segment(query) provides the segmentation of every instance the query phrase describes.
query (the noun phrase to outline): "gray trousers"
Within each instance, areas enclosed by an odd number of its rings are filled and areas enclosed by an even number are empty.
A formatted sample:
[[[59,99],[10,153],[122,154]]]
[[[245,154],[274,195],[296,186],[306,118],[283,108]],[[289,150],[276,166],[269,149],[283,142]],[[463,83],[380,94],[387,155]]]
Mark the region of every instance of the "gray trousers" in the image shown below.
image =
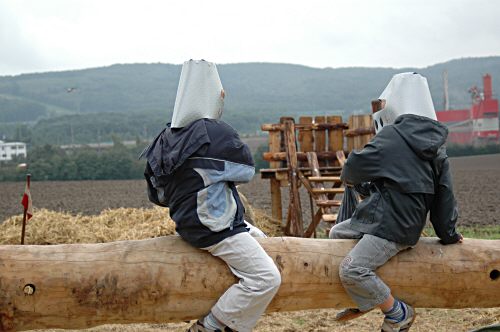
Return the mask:
[[[278,269],[271,258],[253,237],[265,237],[264,233],[252,225],[246,225],[250,228],[250,232],[240,233],[227,238],[216,244],[204,249],[225,261],[235,276],[239,278],[239,282],[231,286],[220,298],[211,310],[214,316],[226,325],[235,330],[242,332],[248,332],[252,330],[278,290],[281,283],[281,277]]]
[[[346,291],[358,306],[361,311],[367,311],[379,305],[388,299],[391,292],[388,286],[375,274],[375,270],[384,264],[399,252],[410,247],[410,246],[399,244],[373,235],[361,233],[351,228],[351,220],[349,219],[334,226],[330,232],[329,237],[333,239],[360,239],[358,243],[353,248],[342,261],[339,270],[339,275],[342,283]]]

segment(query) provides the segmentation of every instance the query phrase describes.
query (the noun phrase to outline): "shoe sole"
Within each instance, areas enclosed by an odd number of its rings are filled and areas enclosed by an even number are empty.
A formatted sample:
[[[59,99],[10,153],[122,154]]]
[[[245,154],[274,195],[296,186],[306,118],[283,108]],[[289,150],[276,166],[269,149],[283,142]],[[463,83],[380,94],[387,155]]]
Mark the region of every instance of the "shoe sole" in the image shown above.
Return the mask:
[[[367,311],[357,311],[351,310],[353,311],[347,311],[348,310],[347,308],[345,312],[340,312],[334,319],[334,321],[339,322],[344,322],[361,317],[362,316],[373,310],[374,309],[371,309]]]
[[[411,321],[409,322],[409,326],[407,328],[401,329],[400,328],[399,332],[408,332],[413,324],[415,320],[417,315],[415,311],[414,312],[413,317]],[[387,332],[382,329],[381,328],[381,332]]]

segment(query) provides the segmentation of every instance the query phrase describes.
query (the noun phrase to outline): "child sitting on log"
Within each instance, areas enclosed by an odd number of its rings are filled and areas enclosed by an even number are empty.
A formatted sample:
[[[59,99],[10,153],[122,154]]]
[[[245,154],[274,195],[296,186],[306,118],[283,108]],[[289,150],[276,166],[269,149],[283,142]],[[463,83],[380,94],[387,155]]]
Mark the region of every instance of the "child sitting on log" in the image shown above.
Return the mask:
[[[225,261],[239,282],[231,286],[221,297],[206,316],[192,325],[187,332],[224,331],[251,331],[277,292],[281,282],[281,276],[274,262],[252,236],[264,237],[264,233],[244,221],[244,209],[235,184],[250,181],[254,174],[254,164],[249,148],[242,142],[234,129],[220,119],[223,108],[224,92],[215,64],[203,60],[197,61],[189,60],[183,65],[176,98],[172,121],[141,155],[147,158],[145,175],[148,186],[148,196],[153,203],[169,208],[170,216],[175,223],[177,233],[193,246],[200,248]]]
[[[409,331],[416,314],[411,306],[393,297],[389,288],[374,272],[399,252],[416,244],[425,225],[428,212],[434,229],[443,244],[462,242],[462,237],[455,229],[458,213],[452,187],[452,181],[444,144],[448,133],[447,128],[437,121],[426,78],[416,73],[403,73],[394,76],[376,103],[380,104],[380,110],[373,114],[376,136],[359,152],[351,152],[342,170],[341,179],[350,186],[368,182],[369,196],[359,203],[351,218],[336,225],[331,229],[330,239],[361,239],[340,264],[339,273],[344,288],[357,305],[357,309],[346,309],[337,316],[337,320],[343,321],[357,317],[378,306],[385,315],[381,331]]]

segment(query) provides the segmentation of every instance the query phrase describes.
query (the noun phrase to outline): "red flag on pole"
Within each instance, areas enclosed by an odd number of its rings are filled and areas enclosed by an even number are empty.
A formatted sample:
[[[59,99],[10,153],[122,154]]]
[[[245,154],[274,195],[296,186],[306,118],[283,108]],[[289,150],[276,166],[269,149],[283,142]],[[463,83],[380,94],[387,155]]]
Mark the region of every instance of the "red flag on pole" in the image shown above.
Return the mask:
[[[32,203],[30,191],[30,179],[31,175],[27,174],[25,191],[21,202],[24,208],[23,219],[21,238],[21,244],[24,244],[26,221],[30,219],[33,215],[32,207]]]
[[[27,180],[24,193],[23,195],[22,202],[21,202],[24,207],[24,211],[26,212],[27,221],[28,220],[33,216],[32,201],[30,191],[30,175],[27,175]]]

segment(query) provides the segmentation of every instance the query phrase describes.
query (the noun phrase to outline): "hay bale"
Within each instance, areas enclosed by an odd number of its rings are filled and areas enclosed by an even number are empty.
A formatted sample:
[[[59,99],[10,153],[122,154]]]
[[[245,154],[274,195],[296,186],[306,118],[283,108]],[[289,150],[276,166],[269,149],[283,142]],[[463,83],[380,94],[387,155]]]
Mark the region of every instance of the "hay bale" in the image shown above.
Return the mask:
[[[151,208],[124,208],[103,210],[100,215],[72,215],[68,213],[51,211],[44,209],[36,210],[33,217],[27,224],[25,242],[27,244],[39,244],[43,245],[50,244],[79,243],[100,243],[124,240],[136,240],[171,235],[175,233],[175,223],[169,218],[168,209],[159,207]],[[22,224],[22,214],[10,218],[0,225],[0,244],[19,244]],[[255,216],[255,224],[270,236],[278,236],[282,235],[279,223],[257,209],[253,209]]]

